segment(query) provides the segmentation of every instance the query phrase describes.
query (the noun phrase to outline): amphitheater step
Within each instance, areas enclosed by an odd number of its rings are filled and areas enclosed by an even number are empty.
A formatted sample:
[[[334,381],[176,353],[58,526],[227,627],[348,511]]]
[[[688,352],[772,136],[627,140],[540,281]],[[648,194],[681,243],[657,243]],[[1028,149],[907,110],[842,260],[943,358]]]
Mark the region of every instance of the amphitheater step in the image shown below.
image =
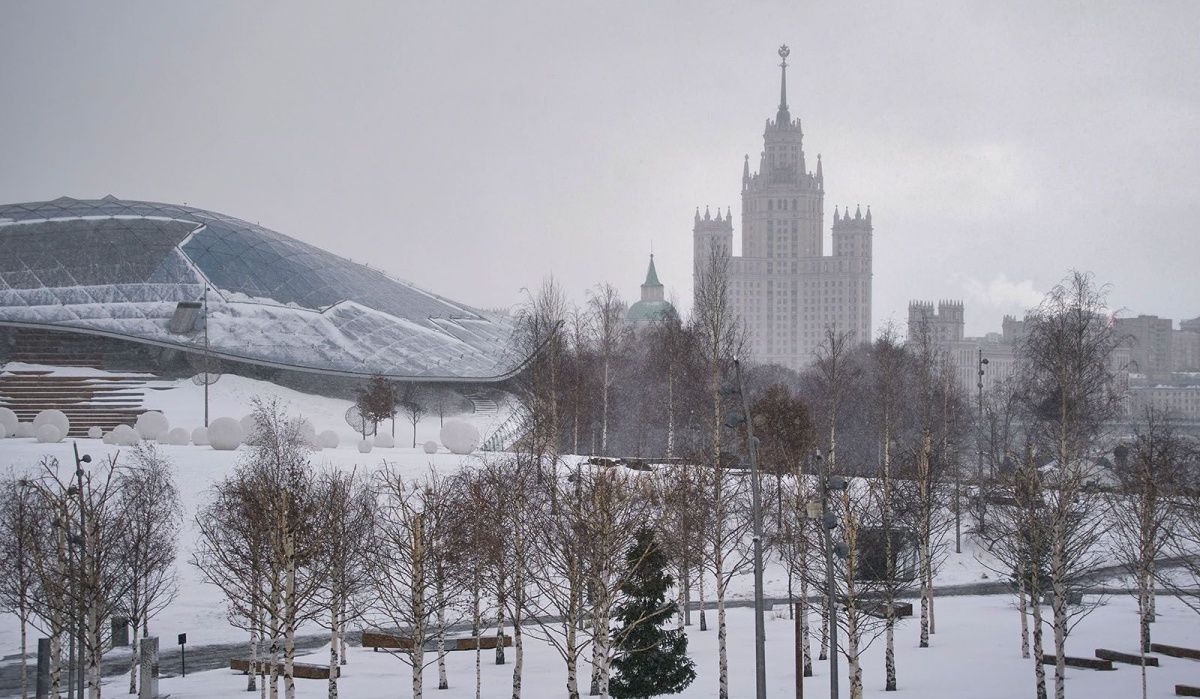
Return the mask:
[[[30,422],[43,410],[56,409],[62,411],[70,422],[69,436],[85,436],[89,428],[96,426],[107,432],[120,424],[133,425],[145,409],[143,405],[144,392],[150,376],[107,375],[85,376],[57,373],[53,370],[29,368],[9,370],[0,374],[0,406],[13,410],[22,422]],[[70,365],[74,368],[97,368],[85,357],[75,357]]]

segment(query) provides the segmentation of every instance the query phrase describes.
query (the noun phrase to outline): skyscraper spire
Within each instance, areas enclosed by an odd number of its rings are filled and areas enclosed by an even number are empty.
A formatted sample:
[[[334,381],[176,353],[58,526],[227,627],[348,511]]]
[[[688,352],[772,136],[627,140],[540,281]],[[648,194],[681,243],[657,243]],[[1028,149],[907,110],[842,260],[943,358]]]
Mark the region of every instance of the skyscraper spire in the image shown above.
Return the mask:
[[[781,91],[780,102],[777,114],[776,125],[784,125],[790,123],[790,115],[787,102],[786,85],[786,69],[787,65],[786,60],[790,53],[789,47],[785,44],[779,48],[778,53],[782,60],[780,65],[781,69]]]

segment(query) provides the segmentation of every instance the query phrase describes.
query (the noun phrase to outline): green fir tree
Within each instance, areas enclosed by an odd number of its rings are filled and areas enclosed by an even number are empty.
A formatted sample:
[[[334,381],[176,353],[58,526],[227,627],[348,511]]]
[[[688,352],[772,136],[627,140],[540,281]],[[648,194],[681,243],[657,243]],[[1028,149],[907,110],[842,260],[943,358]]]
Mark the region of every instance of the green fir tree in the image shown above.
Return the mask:
[[[613,662],[615,674],[610,683],[610,695],[616,699],[640,699],[682,692],[695,678],[694,664],[687,654],[687,636],[680,630],[665,628],[679,611],[675,601],[667,602],[667,593],[674,581],[665,571],[668,564],[667,557],[655,541],[654,532],[648,528],[641,528],[636,535],[636,542],[626,554],[628,577],[621,590],[627,600],[617,608],[616,620],[621,625],[614,632],[616,657]]]

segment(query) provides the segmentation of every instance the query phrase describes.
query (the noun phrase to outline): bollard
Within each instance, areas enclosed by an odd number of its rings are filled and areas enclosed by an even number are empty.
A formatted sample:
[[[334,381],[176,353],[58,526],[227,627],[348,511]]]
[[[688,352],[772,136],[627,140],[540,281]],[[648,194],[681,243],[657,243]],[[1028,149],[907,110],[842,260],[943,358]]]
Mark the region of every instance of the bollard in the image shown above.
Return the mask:
[[[129,629],[128,618],[115,616],[111,620],[111,638],[113,647],[125,647],[130,645]]]
[[[35,695],[37,699],[48,699],[50,691],[50,660],[51,644],[49,638],[38,638],[38,644],[36,674],[36,693]]]
[[[158,699],[159,669],[158,649],[159,645],[157,637],[147,637],[141,639],[139,643],[141,670],[141,681],[137,699]]]

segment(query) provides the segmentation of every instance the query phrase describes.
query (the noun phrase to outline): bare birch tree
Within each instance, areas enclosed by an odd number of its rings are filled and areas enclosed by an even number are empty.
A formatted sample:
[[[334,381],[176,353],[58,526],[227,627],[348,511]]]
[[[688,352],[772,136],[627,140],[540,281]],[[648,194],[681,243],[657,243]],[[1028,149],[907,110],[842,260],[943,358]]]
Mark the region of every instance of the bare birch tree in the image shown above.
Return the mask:
[[[28,650],[27,631],[34,620],[35,610],[34,598],[39,593],[38,586],[37,563],[35,557],[35,539],[42,534],[38,522],[46,513],[39,508],[37,494],[27,484],[26,478],[10,470],[0,482],[0,605],[4,610],[16,615],[20,628],[20,685],[22,699],[27,699],[29,692],[26,654]]]
[[[1108,319],[1103,290],[1096,288],[1090,276],[1076,272],[1049,292],[1040,306],[1025,317],[1028,333],[1018,348],[1021,400],[1030,433],[1041,454],[1053,461],[1047,503],[1051,515],[1049,537],[1049,573],[1053,604],[1055,657],[1055,698],[1065,697],[1065,658],[1067,637],[1073,624],[1089,607],[1069,609],[1069,598],[1084,577],[1101,559],[1098,547],[1101,522],[1097,485],[1097,468],[1105,425],[1119,414],[1121,401],[1110,362],[1118,340]]]
[[[130,665],[129,693],[136,694],[140,638],[148,638],[150,621],[167,607],[175,598],[178,590],[175,564],[178,537],[182,521],[182,509],[170,462],[150,444],[140,444],[132,452],[132,463],[118,477],[119,496],[123,501],[122,509],[129,514],[118,543],[120,557],[129,575],[129,589],[120,606],[134,631]]]

